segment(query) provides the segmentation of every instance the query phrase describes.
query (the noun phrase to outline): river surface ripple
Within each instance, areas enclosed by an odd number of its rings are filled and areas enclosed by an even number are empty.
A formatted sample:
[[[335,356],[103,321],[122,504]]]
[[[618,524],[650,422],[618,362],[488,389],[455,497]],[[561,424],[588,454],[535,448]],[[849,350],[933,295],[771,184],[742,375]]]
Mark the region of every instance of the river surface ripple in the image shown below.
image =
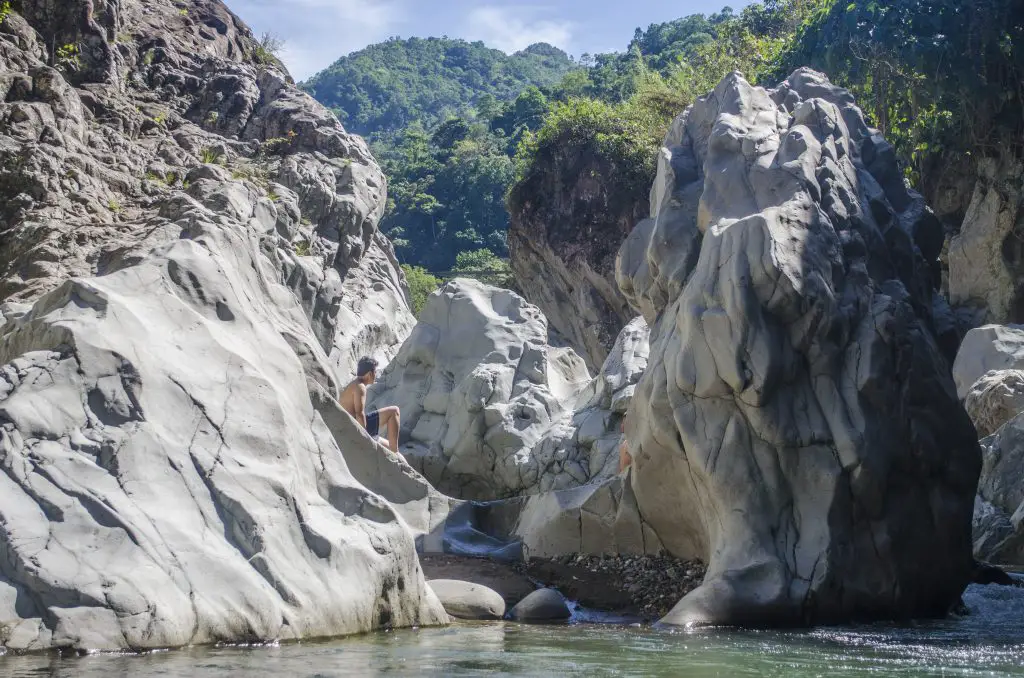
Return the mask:
[[[594,624],[583,611],[567,626],[530,626],[507,623],[459,624],[444,628],[384,632],[320,643],[297,643],[252,647],[222,646],[136,654],[99,654],[81,657],[60,657],[54,654],[0,657],[0,675],[21,678],[205,678],[220,676],[332,678],[354,676],[695,676],[784,676],[794,678],[809,676],[1024,676],[1024,589],[996,586],[971,586],[963,598],[973,614],[962,618],[900,626],[872,625],[820,629],[798,632],[756,632],[713,630],[686,633],[661,631],[638,625]]]

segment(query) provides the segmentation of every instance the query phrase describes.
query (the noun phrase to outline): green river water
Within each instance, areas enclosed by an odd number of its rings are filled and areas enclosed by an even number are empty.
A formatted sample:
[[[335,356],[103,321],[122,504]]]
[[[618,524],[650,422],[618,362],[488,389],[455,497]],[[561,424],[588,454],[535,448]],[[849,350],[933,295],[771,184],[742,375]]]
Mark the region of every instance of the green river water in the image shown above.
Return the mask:
[[[64,678],[205,678],[215,676],[291,676],[324,678],[356,676],[767,676],[983,676],[1024,675],[1024,589],[995,586],[970,586],[964,598],[972,613],[966,617],[901,626],[873,625],[792,632],[753,632],[714,630],[695,632],[668,632],[637,625],[597,623],[584,611],[578,611],[572,624],[561,626],[529,626],[506,623],[457,624],[446,628],[391,631],[320,643],[295,643],[255,647],[209,647],[141,654],[100,654],[81,657],[42,655],[0,657],[0,676]]]

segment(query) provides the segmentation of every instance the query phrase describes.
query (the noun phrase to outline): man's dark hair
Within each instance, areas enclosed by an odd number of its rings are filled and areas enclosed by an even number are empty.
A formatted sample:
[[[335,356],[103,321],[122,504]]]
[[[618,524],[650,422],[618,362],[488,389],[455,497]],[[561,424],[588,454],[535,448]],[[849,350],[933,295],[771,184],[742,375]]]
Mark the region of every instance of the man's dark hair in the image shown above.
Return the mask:
[[[378,361],[369,357],[364,357],[359,360],[357,368],[357,376],[362,377],[376,370],[378,365]]]

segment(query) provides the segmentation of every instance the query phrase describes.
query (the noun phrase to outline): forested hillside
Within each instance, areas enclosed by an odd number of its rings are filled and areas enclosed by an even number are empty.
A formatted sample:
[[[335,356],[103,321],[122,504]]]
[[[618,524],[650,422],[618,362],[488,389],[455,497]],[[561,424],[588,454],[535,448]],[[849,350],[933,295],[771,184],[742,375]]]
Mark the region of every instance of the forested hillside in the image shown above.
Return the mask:
[[[343,57],[301,86],[335,113],[348,130],[376,142],[388,138],[415,122],[431,130],[450,117],[464,115],[480,104],[513,99],[528,85],[545,86],[556,84],[568,72],[578,67],[564,52],[547,44],[535,44],[513,55],[486,47],[483,43],[443,38],[390,39]]]
[[[613,187],[611,212],[627,213],[631,201],[642,211],[653,174],[655,152],[671,119],[733,69],[742,71],[750,81],[773,84],[803,64],[823,71],[867,105],[872,122],[894,143],[907,179],[924,192],[948,224],[955,224],[966,208],[978,156],[1021,146],[1024,14],[1020,0],[900,0],[888,3],[860,0],[764,0],[735,13],[728,9],[710,16],[696,15],[638,30],[624,52],[581,56],[577,64],[550,46],[536,46],[510,57],[476,43],[434,39],[393,40],[344,58],[304,86],[334,110],[350,129],[369,136],[390,180],[389,209],[381,228],[392,238],[402,262],[440,273],[460,269],[505,271],[509,217],[505,196],[515,211],[529,195],[540,208],[557,193],[559,175],[556,159],[593,154],[607,171],[602,181]]]

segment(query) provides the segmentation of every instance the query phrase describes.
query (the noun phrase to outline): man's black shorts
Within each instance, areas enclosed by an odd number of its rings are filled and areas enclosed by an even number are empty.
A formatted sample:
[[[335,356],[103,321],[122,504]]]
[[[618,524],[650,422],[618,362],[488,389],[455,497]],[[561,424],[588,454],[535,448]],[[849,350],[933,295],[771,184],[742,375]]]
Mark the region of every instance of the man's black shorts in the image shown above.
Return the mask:
[[[377,437],[379,433],[380,417],[380,412],[376,410],[366,414],[366,431],[373,437]]]

